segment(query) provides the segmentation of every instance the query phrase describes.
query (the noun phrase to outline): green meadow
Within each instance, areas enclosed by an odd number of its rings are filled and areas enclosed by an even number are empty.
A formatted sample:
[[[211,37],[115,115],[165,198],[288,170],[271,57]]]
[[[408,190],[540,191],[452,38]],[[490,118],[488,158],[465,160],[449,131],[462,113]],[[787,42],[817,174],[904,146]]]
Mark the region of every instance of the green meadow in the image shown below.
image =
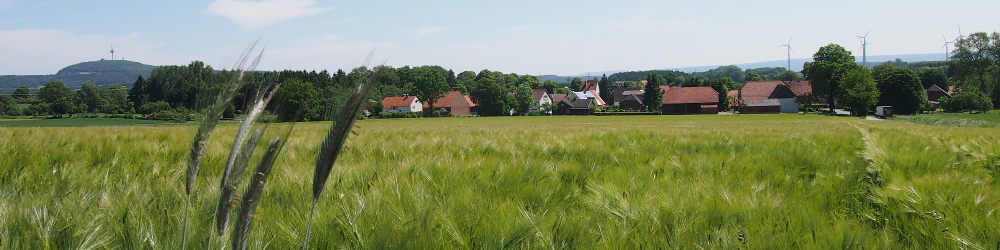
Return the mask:
[[[1000,249],[1000,128],[946,127],[812,115],[704,115],[698,116],[564,117],[525,117],[360,120],[320,199],[308,247],[315,249],[661,249],[813,249],[854,248],[885,249]],[[179,249],[185,210],[184,182],[189,148],[196,126],[0,127],[0,249]],[[316,155],[330,123],[298,123],[278,161],[257,207],[249,248],[289,249],[301,247],[312,200],[311,188]],[[217,236],[209,238],[222,170],[238,124],[222,124],[210,140],[192,199],[189,245],[196,249],[229,244]]]

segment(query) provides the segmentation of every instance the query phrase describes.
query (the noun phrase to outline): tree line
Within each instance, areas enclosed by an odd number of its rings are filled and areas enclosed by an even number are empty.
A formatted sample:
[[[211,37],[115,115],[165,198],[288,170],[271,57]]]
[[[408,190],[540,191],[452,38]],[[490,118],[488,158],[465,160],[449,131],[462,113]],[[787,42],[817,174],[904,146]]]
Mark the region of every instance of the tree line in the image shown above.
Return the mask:
[[[988,112],[1000,99],[1000,33],[991,33],[979,32],[957,40],[955,53],[951,61],[946,63],[930,62],[909,64],[898,60],[883,63],[870,69],[856,63],[854,56],[840,45],[832,44],[820,48],[813,56],[814,61],[805,63],[803,73],[806,79],[810,81],[815,95],[826,99],[830,106],[831,111],[839,104],[860,116],[871,114],[875,105],[884,105],[893,106],[895,114],[912,114],[933,109],[923,90],[935,85],[946,91],[953,88],[957,93],[953,96],[941,98],[939,102],[942,109],[949,112]]]

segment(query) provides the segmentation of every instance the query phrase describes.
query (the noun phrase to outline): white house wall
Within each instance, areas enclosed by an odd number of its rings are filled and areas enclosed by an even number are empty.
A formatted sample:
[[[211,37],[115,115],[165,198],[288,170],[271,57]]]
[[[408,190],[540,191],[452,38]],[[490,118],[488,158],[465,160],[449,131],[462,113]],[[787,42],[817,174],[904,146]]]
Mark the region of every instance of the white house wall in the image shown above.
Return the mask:
[[[780,103],[781,109],[781,113],[798,113],[799,109],[798,104],[795,100],[794,98],[785,98],[781,99],[777,99]]]

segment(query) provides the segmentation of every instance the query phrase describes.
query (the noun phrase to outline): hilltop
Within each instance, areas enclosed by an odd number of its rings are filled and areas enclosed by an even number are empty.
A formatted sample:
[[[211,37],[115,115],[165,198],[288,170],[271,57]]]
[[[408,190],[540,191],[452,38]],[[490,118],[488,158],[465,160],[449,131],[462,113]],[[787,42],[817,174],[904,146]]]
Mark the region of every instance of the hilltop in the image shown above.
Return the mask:
[[[26,86],[33,89],[38,88],[51,81],[60,81],[64,83],[69,87],[73,89],[77,89],[81,86],[83,82],[89,81],[94,83],[99,86],[104,86],[116,84],[126,86],[130,86],[140,74],[144,77],[148,77],[155,66],[143,64],[138,62],[123,60],[100,60],[98,61],[83,62],[68,66],[59,70],[55,75],[8,75],[0,76],[0,90],[7,90],[16,88],[20,86]]]

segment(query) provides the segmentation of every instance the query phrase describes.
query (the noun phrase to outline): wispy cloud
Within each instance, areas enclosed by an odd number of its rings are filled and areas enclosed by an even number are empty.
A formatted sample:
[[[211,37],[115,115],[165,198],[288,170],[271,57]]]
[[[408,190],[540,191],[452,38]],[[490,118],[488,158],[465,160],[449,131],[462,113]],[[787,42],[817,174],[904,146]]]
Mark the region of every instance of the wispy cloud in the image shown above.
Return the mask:
[[[222,0],[216,0],[209,5],[205,13],[225,17],[231,19],[245,29],[252,29],[265,27],[279,21],[300,17],[314,15],[333,8],[312,7],[316,1],[306,0],[268,0],[258,1]]]
[[[665,27],[680,24],[687,23],[687,21],[679,20],[663,20],[658,18],[659,11],[645,10],[640,12],[629,18],[623,20],[606,23],[601,26],[605,28],[626,29],[637,29]]]
[[[0,11],[5,10],[10,7],[12,0],[0,0]]]
[[[423,38],[424,37],[436,34],[441,33],[451,28],[447,27],[429,27],[427,28],[423,28],[412,31],[415,35],[415,40],[419,40]]]
[[[517,32],[530,29],[537,27],[537,25],[532,25],[534,26],[523,26],[504,29],[487,36],[487,38],[494,38],[494,37],[503,35]]]

